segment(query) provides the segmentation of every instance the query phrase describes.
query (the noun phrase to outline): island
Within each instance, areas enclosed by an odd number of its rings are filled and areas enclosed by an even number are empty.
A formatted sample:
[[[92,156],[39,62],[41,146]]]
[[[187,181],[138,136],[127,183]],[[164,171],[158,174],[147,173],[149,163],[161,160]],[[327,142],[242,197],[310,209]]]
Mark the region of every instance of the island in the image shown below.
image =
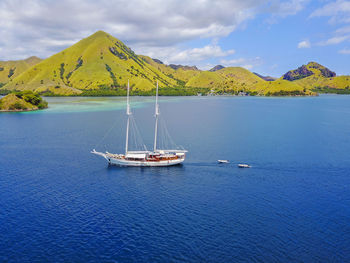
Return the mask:
[[[15,92],[11,93],[0,99],[0,112],[13,112],[32,111],[44,109],[48,107],[48,103],[44,100],[42,99],[40,95],[31,91],[22,91],[18,92]]]

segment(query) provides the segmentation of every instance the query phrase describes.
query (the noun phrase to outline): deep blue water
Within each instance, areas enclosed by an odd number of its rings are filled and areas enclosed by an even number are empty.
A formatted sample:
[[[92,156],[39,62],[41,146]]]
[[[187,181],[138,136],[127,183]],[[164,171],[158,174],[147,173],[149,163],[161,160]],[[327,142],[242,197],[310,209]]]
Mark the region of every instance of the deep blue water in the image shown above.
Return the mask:
[[[125,115],[123,98],[50,98],[50,110],[33,113],[0,113],[0,262],[350,262],[350,96],[321,96],[309,98],[206,97],[198,98],[161,98],[161,113],[174,140],[189,150],[185,165],[165,168],[128,168],[108,167],[105,159],[88,153],[93,148],[103,151],[124,152]],[[154,105],[151,98],[132,98],[135,118],[146,143],[151,146],[152,141]],[[241,162],[252,164],[251,169],[239,169],[235,165]],[[230,165],[215,164],[217,159],[230,159]]]

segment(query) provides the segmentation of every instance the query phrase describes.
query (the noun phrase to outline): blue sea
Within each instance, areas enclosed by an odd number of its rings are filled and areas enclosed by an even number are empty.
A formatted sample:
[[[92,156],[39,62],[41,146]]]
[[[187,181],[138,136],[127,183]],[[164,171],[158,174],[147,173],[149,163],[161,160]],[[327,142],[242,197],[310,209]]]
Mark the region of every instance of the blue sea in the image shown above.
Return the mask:
[[[246,97],[160,97],[161,114],[174,141],[189,151],[185,163],[180,166],[157,168],[124,168],[108,166],[104,159],[89,152],[93,150],[123,153],[125,145],[125,98],[48,98],[50,109],[26,113],[0,113],[0,262],[350,262],[350,96],[325,95],[317,97],[280,98]],[[132,110],[140,132],[146,145],[151,149],[154,129],[154,102],[152,97],[132,97]],[[251,164],[251,169],[237,169],[238,162]],[[230,164],[217,164],[217,159],[229,159]]]

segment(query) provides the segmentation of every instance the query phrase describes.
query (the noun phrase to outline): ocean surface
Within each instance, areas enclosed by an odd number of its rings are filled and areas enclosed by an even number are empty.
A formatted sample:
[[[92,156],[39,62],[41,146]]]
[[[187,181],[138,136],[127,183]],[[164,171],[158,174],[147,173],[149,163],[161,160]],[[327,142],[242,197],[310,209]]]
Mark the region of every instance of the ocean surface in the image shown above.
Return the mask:
[[[350,262],[350,96],[326,95],[317,97],[292,98],[232,97],[161,97],[160,102],[161,114],[174,141],[189,151],[185,163],[181,166],[157,168],[131,168],[109,167],[103,158],[89,153],[93,149],[123,154],[125,144],[125,98],[47,98],[50,108],[44,111],[25,113],[0,113],[0,262]],[[132,97],[132,111],[145,144],[151,149],[154,129],[154,102],[152,97]],[[252,169],[237,169],[237,163],[249,163]],[[230,165],[217,164],[217,159],[229,159]]]

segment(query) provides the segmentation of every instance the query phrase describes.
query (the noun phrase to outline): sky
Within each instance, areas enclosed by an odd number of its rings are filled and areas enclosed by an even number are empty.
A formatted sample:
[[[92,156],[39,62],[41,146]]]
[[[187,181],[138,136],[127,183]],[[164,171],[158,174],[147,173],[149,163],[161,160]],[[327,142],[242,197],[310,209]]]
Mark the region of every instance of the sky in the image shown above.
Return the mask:
[[[200,69],[207,70],[218,64],[225,66],[241,66],[264,75],[278,77],[286,72],[314,60],[326,66],[340,75],[350,75],[350,1],[342,0],[218,0],[193,0],[189,1],[173,0],[29,0],[0,0],[0,60],[12,60],[23,59],[34,55],[42,58],[46,58],[64,49],[99,30],[102,30],[121,40],[138,54],[146,55],[159,59],[168,64],[196,65]]]

